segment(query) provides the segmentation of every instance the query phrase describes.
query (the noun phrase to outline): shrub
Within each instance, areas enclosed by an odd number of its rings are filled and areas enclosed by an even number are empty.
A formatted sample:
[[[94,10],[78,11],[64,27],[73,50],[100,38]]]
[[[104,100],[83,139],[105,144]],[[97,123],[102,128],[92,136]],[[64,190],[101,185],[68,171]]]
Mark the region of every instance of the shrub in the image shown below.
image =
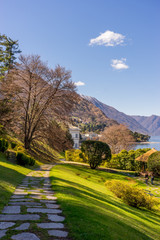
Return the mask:
[[[34,166],[35,163],[35,159],[31,158],[30,159],[29,164],[30,166]]]
[[[120,181],[116,180],[111,180],[113,181],[106,181],[105,184],[118,198],[122,198],[122,197],[124,193],[123,193],[125,190],[126,184],[125,184]]]
[[[66,161],[83,162],[83,158],[81,156],[81,150],[77,149],[72,149],[70,150],[66,150],[65,153],[65,157]]]
[[[16,152],[10,149],[8,149],[5,153],[6,156],[8,161],[11,161],[16,162]]]
[[[147,167],[148,165],[148,170],[151,171],[156,175],[160,175],[160,151],[158,151],[150,155],[148,160]]]
[[[4,139],[0,139],[0,150],[1,152],[5,152],[8,148],[9,144],[7,140]]]
[[[94,169],[101,164],[106,161],[110,161],[111,157],[111,152],[110,148],[106,143],[99,141],[87,140],[89,141],[86,141],[82,142],[81,148],[82,154],[84,160],[89,163],[91,169]]]
[[[118,180],[113,180],[111,181],[107,181],[105,184],[117,197],[122,199],[124,202],[131,206],[138,208],[142,207],[146,208],[150,210],[155,206],[159,204],[158,200],[156,198],[149,195],[143,190],[139,188],[137,188],[133,186]]]
[[[35,164],[35,160],[29,156],[21,152],[17,152],[17,160],[18,164],[23,166],[28,165],[33,166]]]
[[[66,161],[73,161],[74,151],[74,149],[70,150],[66,150],[65,153],[65,157]]]
[[[141,171],[143,169],[144,165],[144,163],[140,161],[136,161],[135,159],[139,156],[143,154],[149,150],[151,150],[148,148],[143,149],[131,150],[127,152],[126,150],[122,150],[120,153],[116,154],[112,154],[112,158],[111,158],[110,162],[105,163],[105,166],[108,167],[118,169],[128,170],[132,171],[136,170],[137,171]]]
[[[26,161],[23,153],[19,152],[17,152],[17,161],[19,165],[25,166],[26,165]]]
[[[110,162],[106,162],[105,165],[107,167],[118,169],[121,169],[120,159],[121,160],[118,154],[112,154],[112,158],[111,158]]]

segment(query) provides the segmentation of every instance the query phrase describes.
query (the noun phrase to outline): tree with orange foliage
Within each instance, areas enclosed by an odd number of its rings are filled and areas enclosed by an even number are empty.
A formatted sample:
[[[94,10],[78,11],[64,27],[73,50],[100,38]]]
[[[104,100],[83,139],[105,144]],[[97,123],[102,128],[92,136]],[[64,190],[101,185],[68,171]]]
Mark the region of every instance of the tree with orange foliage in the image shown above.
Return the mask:
[[[121,124],[120,125],[116,125],[105,128],[104,132],[102,133],[101,140],[102,141],[106,143],[110,146],[112,154],[114,154],[119,153],[122,149],[129,150],[134,141],[135,141],[131,131],[125,126]]]

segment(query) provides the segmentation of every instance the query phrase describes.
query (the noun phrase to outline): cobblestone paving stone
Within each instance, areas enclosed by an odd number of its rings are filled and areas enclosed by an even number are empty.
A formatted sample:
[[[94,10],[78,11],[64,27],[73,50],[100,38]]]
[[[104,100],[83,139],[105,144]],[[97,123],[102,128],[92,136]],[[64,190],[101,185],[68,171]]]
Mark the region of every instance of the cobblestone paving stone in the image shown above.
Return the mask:
[[[7,230],[0,230],[0,238],[1,238],[6,235]]]
[[[17,214],[20,213],[21,209],[20,211],[20,206],[5,206],[2,212],[3,213],[13,214]]]
[[[15,228],[15,230],[25,230],[29,228],[30,224],[31,223],[24,223],[19,226],[20,227]]]
[[[16,224],[13,222],[0,222],[0,229],[6,229],[11,227]]]
[[[56,230],[49,230],[48,232],[50,236],[63,237],[67,237],[68,233],[66,231]]]
[[[21,234],[13,235],[11,238],[11,239],[16,240],[40,240],[40,238],[38,238],[35,234],[31,233],[19,233]]]
[[[5,206],[0,217],[0,239],[30,240],[67,240],[68,233],[63,223],[62,223],[65,219],[59,206],[56,202],[56,197],[54,196],[54,192],[51,187],[49,176],[50,169],[54,166],[52,165],[43,165],[39,170],[33,171],[26,176],[22,183],[18,186],[10,200],[7,206]]]
[[[25,201],[27,202],[9,202],[9,204],[14,205],[25,205],[23,206],[27,205],[34,206],[39,206],[40,208],[41,204],[39,203],[33,202],[29,202]]]

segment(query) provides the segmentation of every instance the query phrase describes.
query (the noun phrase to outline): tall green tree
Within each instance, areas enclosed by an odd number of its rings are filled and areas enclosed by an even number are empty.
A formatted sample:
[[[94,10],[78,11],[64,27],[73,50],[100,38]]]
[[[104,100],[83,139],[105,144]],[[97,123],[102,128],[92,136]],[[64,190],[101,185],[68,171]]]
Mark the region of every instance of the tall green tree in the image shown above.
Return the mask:
[[[16,57],[15,55],[21,52],[19,49],[18,41],[13,40],[5,35],[0,34],[0,83],[2,83],[2,81],[9,71],[9,70],[13,69],[16,61]],[[12,115],[13,108],[11,99],[7,98],[2,98],[2,93],[0,89],[0,96],[1,94],[0,103],[0,123],[6,126],[11,123],[11,120],[13,120]],[[1,86],[0,88],[1,90]]]
[[[5,35],[0,34],[0,80],[4,78],[5,74],[10,70],[8,69],[12,69],[14,65],[16,58],[16,56],[15,55],[21,52],[19,49],[18,41],[13,40]]]
[[[85,161],[89,163],[91,169],[94,169],[98,166],[103,162],[108,161],[110,161],[111,157],[111,152],[110,148],[106,143],[98,141],[88,140],[83,142],[82,142],[81,146],[81,150],[82,152],[81,156]]]

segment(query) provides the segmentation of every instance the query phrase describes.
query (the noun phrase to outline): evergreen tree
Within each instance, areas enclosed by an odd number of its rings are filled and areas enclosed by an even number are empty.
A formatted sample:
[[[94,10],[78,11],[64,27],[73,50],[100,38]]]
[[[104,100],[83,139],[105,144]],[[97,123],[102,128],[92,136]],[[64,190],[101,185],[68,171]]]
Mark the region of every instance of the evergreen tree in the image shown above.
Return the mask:
[[[8,69],[12,69],[14,65],[16,59],[15,54],[22,52],[19,49],[18,41],[15,41],[5,35],[1,35],[0,33],[0,81],[3,77],[4,79],[5,74],[10,70]]]

